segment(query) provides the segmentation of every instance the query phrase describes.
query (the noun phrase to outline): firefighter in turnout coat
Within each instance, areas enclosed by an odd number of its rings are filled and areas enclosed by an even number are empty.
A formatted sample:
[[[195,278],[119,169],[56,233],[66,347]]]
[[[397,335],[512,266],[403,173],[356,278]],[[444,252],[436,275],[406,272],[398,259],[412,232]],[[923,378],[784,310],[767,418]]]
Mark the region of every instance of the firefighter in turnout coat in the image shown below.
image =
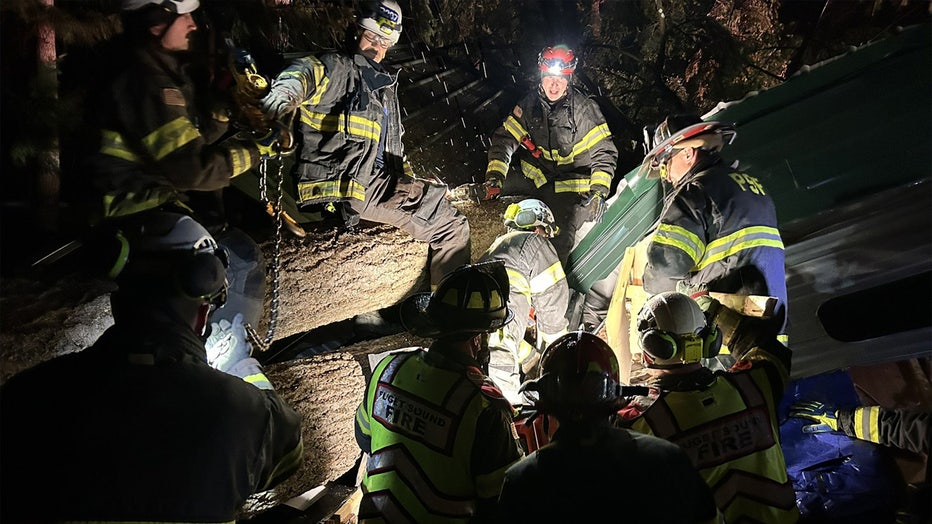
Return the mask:
[[[708,292],[769,296],[778,299],[773,315],[784,333],[787,310],[787,296],[784,261],[784,246],[777,225],[777,216],[773,201],[758,179],[727,165],[717,153],[736,135],[733,127],[717,122],[704,122],[695,115],[671,115],[654,131],[654,149],[645,158],[645,166],[649,168],[648,177],[659,176],[673,186],[665,198],[659,224],[647,250],[648,263],[643,276],[644,289],[651,293],[677,290],[694,296]]]
[[[618,154],[609,129],[597,103],[573,86],[571,81],[578,62],[572,50],[564,45],[545,48],[539,56],[538,62],[541,78],[540,86],[520,100],[491,138],[486,173],[486,199],[496,194],[503,184],[513,157],[518,156],[521,172],[538,190],[533,196],[545,202],[555,214],[557,224],[564,233],[553,241],[561,262],[565,264],[571,250],[581,239],[577,233],[586,221],[599,222],[604,212],[616,166]]]
[[[430,273],[432,286],[436,286],[445,274],[469,261],[469,228],[466,219],[445,199],[446,187],[416,178],[405,158],[402,137],[401,110],[398,98],[398,74],[390,72],[381,65],[387,50],[399,40],[402,29],[400,7],[393,0],[382,0],[374,11],[363,13],[358,20],[357,47],[349,52],[332,52],[297,60],[279,74],[272,84],[270,93],[263,99],[263,109],[270,118],[280,121],[295,113],[298,144],[293,173],[297,185],[298,205],[307,210],[319,209],[336,215],[350,228],[361,219],[395,226],[430,244]]]
[[[489,343],[490,349],[489,376],[502,390],[507,399],[514,405],[523,403],[523,396],[518,392],[524,374],[532,374],[543,349],[567,331],[566,313],[569,300],[569,290],[564,271],[550,240],[558,233],[551,210],[538,199],[526,199],[508,206],[504,215],[504,224],[509,231],[498,237],[481,257],[480,261],[501,261],[505,265],[510,281],[509,306],[515,313],[515,320],[491,335]],[[536,347],[524,338],[533,314]]]

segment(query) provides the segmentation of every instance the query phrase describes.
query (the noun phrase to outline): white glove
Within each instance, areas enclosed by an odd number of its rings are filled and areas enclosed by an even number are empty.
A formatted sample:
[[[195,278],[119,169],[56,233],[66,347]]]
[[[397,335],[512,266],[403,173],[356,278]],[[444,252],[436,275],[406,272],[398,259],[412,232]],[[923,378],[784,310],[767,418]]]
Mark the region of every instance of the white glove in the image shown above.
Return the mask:
[[[232,324],[226,318],[211,324],[212,330],[205,344],[208,364],[219,371],[228,372],[240,361],[249,357],[251,352],[251,347],[247,341],[245,327],[242,313],[235,314]]]

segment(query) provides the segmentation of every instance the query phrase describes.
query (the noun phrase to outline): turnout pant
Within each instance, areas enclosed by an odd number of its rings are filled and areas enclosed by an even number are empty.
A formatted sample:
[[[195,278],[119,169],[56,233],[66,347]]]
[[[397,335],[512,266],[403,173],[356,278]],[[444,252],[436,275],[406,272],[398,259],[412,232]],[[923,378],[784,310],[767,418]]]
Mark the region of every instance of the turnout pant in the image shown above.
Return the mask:
[[[446,274],[470,262],[470,232],[467,220],[445,197],[446,187],[431,184],[426,181],[409,177],[400,177],[396,180],[379,177],[366,189],[366,201],[349,200],[347,204],[365,220],[391,225],[408,232],[416,239],[429,243],[429,266],[431,287],[435,288]]]

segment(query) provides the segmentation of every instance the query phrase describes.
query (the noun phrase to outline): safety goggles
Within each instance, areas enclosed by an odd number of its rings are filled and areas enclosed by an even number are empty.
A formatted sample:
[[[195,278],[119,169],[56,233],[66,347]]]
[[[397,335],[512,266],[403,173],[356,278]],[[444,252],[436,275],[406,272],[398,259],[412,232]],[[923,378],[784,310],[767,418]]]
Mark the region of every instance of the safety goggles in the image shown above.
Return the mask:
[[[389,39],[376,34],[368,30],[364,30],[362,36],[366,41],[374,47],[376,47],[387,50],[393,45],[392,41]]]
[[[512,203],[507,207],[503,218],[507,221],[513,222],[518,228],[527,229],[538,226],[547,226],[533,210],[527,209],[522,210],[518,203]]]

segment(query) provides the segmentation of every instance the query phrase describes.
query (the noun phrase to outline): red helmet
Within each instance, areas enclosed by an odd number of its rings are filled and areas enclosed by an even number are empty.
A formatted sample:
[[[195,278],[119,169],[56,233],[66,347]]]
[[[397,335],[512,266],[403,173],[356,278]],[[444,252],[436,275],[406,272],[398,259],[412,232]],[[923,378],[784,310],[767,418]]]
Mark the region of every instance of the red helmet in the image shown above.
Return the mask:
[[[577,59],[572,49],[565,45],[558,45],[546,48],[539,54],[538,63],[540,72],[542,76],[570,76],[574,74],[577,63]]]
[[[554,414],[561,419],[584,419],[612,414],[616,409],[616,404],[620,394],[619,366],[613,351],[604,340],[588,332],[576,331],[560,337],[545,350],[541,363],[541,377],[524,385],[524,389],[538,392],[539,400],[534,406],[541,412]]]

